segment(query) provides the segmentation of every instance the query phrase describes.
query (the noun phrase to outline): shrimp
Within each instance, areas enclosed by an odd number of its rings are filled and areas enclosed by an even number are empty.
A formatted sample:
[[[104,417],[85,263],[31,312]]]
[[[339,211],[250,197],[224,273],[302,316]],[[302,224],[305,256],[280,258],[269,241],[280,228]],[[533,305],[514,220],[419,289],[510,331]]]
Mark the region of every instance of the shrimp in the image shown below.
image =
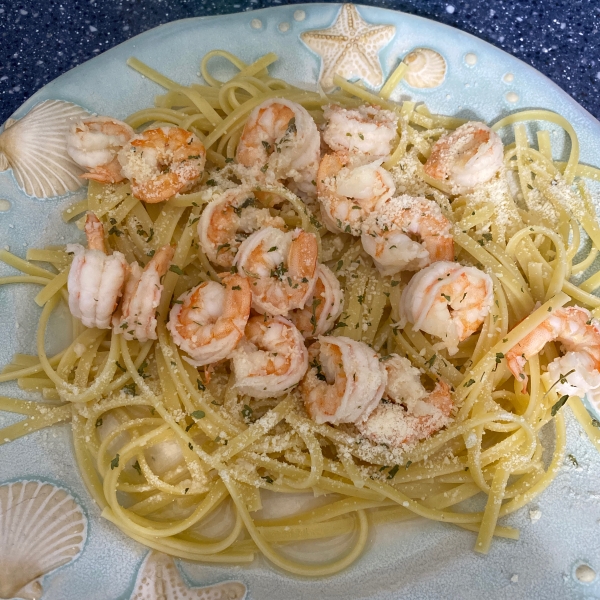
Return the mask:
[[[548,342],[557,341],[561,342],[567,351],[564,356],[558,358],[548,365],[548,373],[551,379],[556,382],[555,389],[562,394],[581,396],[587,394],[597,401],[600,397],[600,323],[591,317],[590,311],[577,306],[555,309],[551,315],[510,350],[506,353],[507,365],[517,380],[522,381],[522,391],[526,393],[528,378],[523,369],[528,359],[541,351]]]
[[[367,106],[363,105],[353,109],[345,109],[337,105],[330,105],[324,109],[325,124],[323,128],[323,139],[333,151],[347,151],[370,155],[374,157],[385,157],[391,153],[394,142],[397,138],[398,117],[395,113],[373,106]]]
[[[465,192],[491,180],[503,165],[503,145],[499,136],[486,125],[480,122],[468,122],[459,127],[454,131],[440,138],[433,146],[431,153],[424,166],[425,173],[436,180],[446,181],[456,188],[456,192]]]
[[[438,205],[433,201],[422,198],[415,198],[405,195],[392,198],[379,204],[376,209],[367,219],[364,224],[361,239],[364,250],[373,258],[376,267],[383,276],[392,275],[404,270],[416,271],[436,261],[452,261],[454,257],[454,248],[453,239],[450,233],[451,223],[443,215]]]
[[[430,436],[449,424],[454,405],[448,383],[439,380],[432,392],[428,392],[421,383],[419,370],[412,366],[409,360],[394,354],[384,361],[387,374],[387,383],[384,395],[388,402],[381,402],[368,418],[357,422],[356,426],[362,435],[374,443],[386,445],[393,448],[405,447]]]
[[[267,226],[285,230],[285,223],[280,216],[272,216],[267,208],[256,208],[256,198],[248,186],[241,186],[227,190],[217,196],[206,206],[198,223],[198,233],[201,246],[210,261],[228,269],[232,266],[240,245],[252,232]]]
[[[79,165],[88,169],[88,173],[82,174],[81,178],[92,179],[104,183],[116,183],[125,179],[121,171],[121,167],[117,159],[117,154],[123,147],[135,134],[134,130],[126,123],[109,117],[99,116],[87,118],[72,124],[67,139],[67,151],[71,158]]]
[[[273,227],[268,227],[251,234],[241,245],[235,259],[235,265],[240,273],[251,277],[252,307],[261,314],[280,315],[287,315],[290,310],[302,308],[313,291],[316,281],[315,275],[318,255],[318,247],[315,235],[299,229],[289,232],[284,232]]]
[[[367,344],[345,337],[319,336],[317,341],[309,347],[310,367],[300,385],[306,410],[311,419],[320,424],[327,422],[336,425],[342,423],[355,423],[366,418],[375,410],[383,395],[387,380],[387,374],[377,355]]]
[[[342,311],[344,302],[344,293],[336,276],[326,265],[318,264],[316,271],[316,283],[313,293],[307,300],[304,308],[290,312],[290,318],[306,338],[318,337],[331,329]]]
[[[257,398],[268,398],[280,396],[300,381],[308,369],[308,355],[302,335],[290,321],[280,316],[272,317],[263,317],[255,316],[248,321],[245,331],[245,337],[231,354],[232,364],[235,380],[234,387],[242,393]]]
[[[167,326],[175,343],[190,356],[184,359],[195,366],[211,364],[227,358],[241,340],[250,314],[252,296],[248,279],[236,274],[223,277],[223,284],[213,281],[204,282],[180,296],[171,309]]]
[[[381,165],[381,160],[365,163],[362,157],[352,157],[344,151],[325,155],[321,161],[317,176],[317,193],[321,206],[321,214],[326,227],[334,233],[343,232],[358,236],[361,232],[362,223],[373,210],[378,203],[383,202],[393,196],[395,189],[393,178]]]
[[[441,347],[446,347],[450,355],[457,353],[457,344],[476,332],[490,311],[493,301],[493,283],[490,276],[474,267],[464,266],[454,262],[440,261],[430,265],[414,275],[402,294],[399,307],[401,328],[410,322],[414,330],[421,330],[443,340]]]
[[[122,167],[122,172],[131,182],[133,194],[142,201],[149,203],[155,203],[167,200],[176,194],[189,188],[202,174],[206,158],[205,147],[196,135],[178,127],[161,127],[153,129],[149,129],[131,139],[118,154],[118,159]]]
[[[113,317],[113,331],[117,334],[122,334],[128,340],[135,339],[143,343],[150,339],[157,340],[156,329],[157,322],[156,315],[156,310],[160,303],[163,287],[160,282],[161,278],[168,270],[174,253],[174,247],[167,245],[159,249],[143,269],[136,261],[130,265],[130,271],[126,282],[123,296],[119,310]]]
[[[104,230],[102,224],[93,213],[89,212],[86,219],[85,230],[88,242],[88,250],[77,244],[67,244],[67,252],[74,254],[68,277],[69,307],[71,314],[82,321],[85,326],[91,328],[110,329],[112,315],[117,306],[128,271],[128,264],[122,253],[114,251],[112,255],[107,255],[104,240]]]
[[[281,98],[273,98],[263,102],[251,112],[244,127],[236,153],[237,162],[247,167],[260,167],[266,178],[285,179],[292,179],[303,192],[314,193],[316,176],[320,155],[320,135],[312,117],[300,104]]]

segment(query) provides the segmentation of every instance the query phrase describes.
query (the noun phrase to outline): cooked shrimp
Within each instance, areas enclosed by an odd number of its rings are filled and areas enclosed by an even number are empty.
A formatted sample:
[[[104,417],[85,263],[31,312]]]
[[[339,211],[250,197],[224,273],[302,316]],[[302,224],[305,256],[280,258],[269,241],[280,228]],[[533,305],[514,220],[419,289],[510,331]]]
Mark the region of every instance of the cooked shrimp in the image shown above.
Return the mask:
[[[336,425],[342,423],[354,423],[367,418],[378,405],[386,386],[387,374],[377,355],[367,344],[344,337],[321,336],[309,347],[310,368],[302,381],[301,388],[306,410],[311,419],[321,424],[327,422]]]
[[[223,267],[228,268],[232,266],[240,245],[252,232],[265,227],[275,227],[279,229],[285,229],[285,223],[280,216],[271,216],[269,209],[256,207],[257,201],[249,186],[240,186],[228,190],[216,196],[205,208],[198,223],[198,233],[201,246],[209,260]]]
[[[363,157],[352,157],[344,151],[325,155],[321,161],[317,176],[317,192],[320,203],[323,220],[328,229],[334,233],[343,232],[360,235],[362,223],[378,204],[393,196],[395,187],[392,176],[381,165],[381,160],[365,163]]]
[[[324,109],[325,124],[323,128],[323,139],[333,151],[348,151],[383,157],[388,155],[392,152],[393,143],[397,137],[398,116],[394,113],[375,106],[367,106],[363,105],[356,108],[346,109],[336,105],[330,105]]]
[[[453,239],[450,233],[451,224],[443,215],[438,205],[433,201],[422,198],[415,198],[406,195],[398,197],[394,197],[377,205],[376,209],[365,221],[361,238],[364,250],[372,256],[376,267],[382,275],[393,275],[403,270],[416,271],[436,261],[452,261],[454,257]]]
[[[122,335],[129,340],[135,339],[143,343],[151,339],[157,339],[156,330],[157,321],[156,316],[156,310],[160,303],[163,287],[160,281],[169,268],[175,249],[167,245],[158,250],[143,269],[136,261],[130,265],[130,271],[126,282],[122,301],[119,310],[113,317],[113,332]]]
[[[233,371],[235,376],[235,388],[244,394],[257,398],[279,397],[300,381],[308,368],[308,355],[302,335],[290,321],[280,316],[270,317],[255,316],[249,320],[245,330],[245,337],[231,354]]]
[[[407,322],[412,323],[413,330],[420,330],[442,339],[441,347],[446,347],[451,355],[456,353],[458,343],[473,334],[481,325],[488,314],[493,302],[493,284],[490,276],[474,267],[464,266],[453,262],[441,261],[432,264],[415,274],[402,294],[400,302],[400,324],[403,328]]]
[[[517,380],[522,381],[524,394],[526,392],[528,379],[523,370],[528,359],[541,351],[548,342],[559,341],[567,351],[565,355],[554,360],[548,367],[548,372],[553,382],[557,382],[555,388],[559,393],[580,396],[590,392],[592,396],[597,396],[600,391],[600,323],[592,318],[589,311],[577,306],[555,309],[549,317],[506,353],[507,365]]]
[[[93,213],[89,212],[86,219],[85,230],[88,241],[88,250],[77,244],[67,244],[67,252],[74,254],[68,277],[69,307],[71,314],[82,321],[85,326],[91,328],[110,329],[112,315],[123,292],[123,286],[129,269],[125,258],[119,251],[107,256],[104,241],[104,230],[102,224]]]
[[[313,292],[306,302],[304,308],[290,312],[290,318],[306,338],[318,337],[331,329],[342,311],[344,302],[344,293],[336,276],[326,265],[318,264],[316,271],[316,283]]]
[[[117,154],[123,147],[135,134],[134,130],[126,123],[109,117],[100,116],[83,119],[73,124],[67,137],[67,151],[71,158],[79,165],[89,170],[81,177],[98,181],[104,183],[116,183],[122,181],[124,177],[121,172],[121,167],[117,159]]]
[[[154,129],[149,129],[131,139],[118,155],[123,174],[130,180],[133,194],[142,201],[149,203],[155,203],[167,200],[176,194],[189,188],[202,174],[206,158],[205,147],[196,135],[178,127],[162,127]]]
[[[439,381],[432,392],[428,392],[421,383],[419,370],[412,366],[409,360],[397,355],[393,355],[384,361],[388,381],[384,395],[388,402],[381,402],[366,420],[362,420],[356,423],[358,430],[368,439],[378,444],[384,444],[393,448],[405,447],[419,440],[426,439],[449,424],[452,410],[454,405],[448,384],[443,381]]]
[[[442,137],[434,144],[430,155],[425,164],[424,169],[429,176],[440,181],[446,181],[456,188],[458,192],[465,192],[492,179],[502,166],[503,162],[503,145],[500,137],[485,124],[478,122],[468,122],[458,128],[454,131]]]
[[[314,288],[316,280],[315,274],[318,255],[317,241],[315,235],[298,229],[291,232],[284,232],[273,227],[267,227],[252,234],[241,245],[235,259],[235,265],[240,273],[251,277],[252,306],[257,312],[273,315],[287,315],[289,311],[303,307]]]
[[[282,98],[266,100],[251,112],[244,127],[236,153],[237,162],[248,167],[260,167],[266,178],[285,179],[292,179],[301,191],[314,193],[316,176],[320,154],[320,135],[312,117],[301,105]]]
[[[184,359],[194,366],[211,364],[227,358],[242,338],[250,314],[251,292],[248,279],[234,273],[223,278],[223,284],[213,281],[204,282],[179,297],[178,301],[172,307],[167,326],[175,343],[190,356]]]

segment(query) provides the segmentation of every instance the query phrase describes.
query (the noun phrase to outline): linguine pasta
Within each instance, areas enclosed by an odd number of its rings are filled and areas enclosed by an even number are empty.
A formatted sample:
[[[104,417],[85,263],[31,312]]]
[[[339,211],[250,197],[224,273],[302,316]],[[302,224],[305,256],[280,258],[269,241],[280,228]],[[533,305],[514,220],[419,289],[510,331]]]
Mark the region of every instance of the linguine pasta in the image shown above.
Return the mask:
[[[131,192],[130,183],[100,184],[91,180],[86,199],[66,209],[63,219],[83,225],[81,214],[91,210],[104,223],[110,248],[143,265],[162,245],[173,244],[175,252],[158,309],[158,339],[141,343],[73,321],[73,342],[55,357],[45,354],[47,327],[52,312],[68,297],[66,286],[71,258],[62,247],[28,250],[27,261],[0,250],[0,259],[23,274],[0,278],[0,284],[31,283],[41,287],[34,300],[42,308],[37,337],[37,356],[17,355],[0,375],[0,382],[15,380],[23,390],[41,391],[44,403],[0,397],[0,409],[25,415],[25,419],[0,431],[1,444],[39,429],[70,420],[77,461],[86,486],[108,520],[141,544],[184,559],[218,563],[250,563],[259,553],[283,570],[306,576],[330,576],[353,563],[364,550],[371,526],[421,517],[444,522],[476,533],[475,550],[486,554],[495,535],[517,540],[519,531],[501,524],[501,518],[528,504],[551,483],[564,459],[565,445],[564,398],[559,397],[545,367],[559,354],[554,343],[528,361],[529,389],[524,393],[506,365],[505,354],[546,319],[549,313],[574,301],[600,316],[600,299],[592,293],[600,284],[598,273],[576,285],[570,279],[589,270],[600,250],[600,227],[583,178],[599,179],[600,171],[580,164],[577,137],[571,125],[558,114],[534,109],[510,115],[491,126],[497,131],[513,128],[515,142],[505,147],[504,170],[495,183],[470,194],[457,195],[422,170],[436,139],[464,121],[430,113],[424,105],[406,101],[399,105],[388,99],[406,69],[402,64],[378,95],[336,76],[339,92],[309,92],[269,76],[268,67],[278,58],[271,52],[249,65],[225,51],[211,51],[201,60],[202,85],[181,86],[132,57],[127,64],[166,89],[152,107],[132,114],[125,121],[135,129],[167,124],[191,131],[205,144],[210,165],[197,189],[160,204],[142,204]],[[433,338],[409,326],[398,328],[395,308],[404,284],[400,277],[381,277],[356,237],[328,232],[319,221],[319,215],[285,186],[256,186],[264,204],[290,225],[317,235],[320,260],[334,271],[346,293],[343,311],[332,333],[367,343],[383,356],[396,353],[408,358],[432,383],[441,377],[451,385],[457,413],[449,426],[405,452],[371,443],[349,427],[318,424],[307,417],[296,388],[282,398],[253,399],[237,392],[226,364],[202,371],[187,363],[171,338],[165,323],[174,298],[203,281],[220,278],[199,245],[195,225],[210,195],[210,187],[236,175],[233,160],[249,112],[268,98],[286,98],[305,107],[318,124],[323,121],[323,107],[333,102],[349,108],[368,102],[399,114],[399,141],[384,166],[407,194],[434,199],[451,225],[459,262],[484,269],[492,278],[494,303],[479,332],[465,340],[453,356],[436,347]],[[338,558],[304,563],[285,553],[289,543],[338,537],[343,541]],[[285,504],[286,496],[326,497],[318,508],[267,519],[257,517],[267,490]],[[525,124],[532,120],[560,125],[571,140],[568,161],[554,161],[549,133],[539,130],[534,146],[529,141]],[[215,56],[230,61],[240,72],[223,83],[211,75],[210,62]],[[567,401],[599,450],[600,437],[578,397]],[[204,535],[204,526],[220,512],[229,514],[229,530],[216,538]],[[550,463],[544,463],[543,428],[555,431]],[[470,509],[473,497],[486,500],[481,510]],[[276,211],[269,202],[274,194],[285,199]]]

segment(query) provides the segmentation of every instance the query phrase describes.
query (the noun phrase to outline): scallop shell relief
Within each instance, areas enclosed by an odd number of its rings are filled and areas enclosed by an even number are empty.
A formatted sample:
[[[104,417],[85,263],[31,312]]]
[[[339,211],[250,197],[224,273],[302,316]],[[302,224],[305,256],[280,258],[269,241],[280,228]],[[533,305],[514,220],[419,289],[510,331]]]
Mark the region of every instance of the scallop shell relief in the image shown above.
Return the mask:
[[[62,195],[68,192],[77,190],[86,182],[79,177],[84,171],[68,156],[66,138],[72,122],[90,116],[88,112],[75,104],[58,100],[47,100],[34,107],[26,116],[19,120],[8,119],[0,136],[0,171],[11,169],[18,185],[26,194],[39,198],[45,198]]]
[[[445,78],[447,67],[445,59],[437,52],[431,49],[425,48],[418,48],[409,53],[403,60],[408,66],[404,78],[407,84],[416,88],[433,88],[442,84]]]
[[[160,552],[150,551],[141,565],[130,600],[242,600],[246,595],[246,588],[244,584],[238,581],[229,581],[200,588],[190,588],[183,579],[171,557]]]
[[[76,559],[83,549],[87,534],[87,520],[80,506],[68,492],[51,484],[34,481],[20,481],[0,486],[0,600],[17,598],[27,600],[39,599],[43,592],[40,580],[47,574]]]

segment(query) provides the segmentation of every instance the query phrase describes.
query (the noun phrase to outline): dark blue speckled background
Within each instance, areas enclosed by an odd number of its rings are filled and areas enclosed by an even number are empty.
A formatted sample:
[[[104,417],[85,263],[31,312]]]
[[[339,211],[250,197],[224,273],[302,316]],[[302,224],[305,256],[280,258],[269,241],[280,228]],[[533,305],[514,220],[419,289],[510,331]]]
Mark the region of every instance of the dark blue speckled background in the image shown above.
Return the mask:
[[[282,0],[25,0],[8,0],[0,3],[0,124],[8,117],[35,91],[64,72],[131,37],[165,22],[189,17],[223,14],[293,3]],[[596,117],[600,119],[600,0],[363,0],[364,4],[396,9],[436,20],[473,34],[503,49],[531,65],[552,79]]]

